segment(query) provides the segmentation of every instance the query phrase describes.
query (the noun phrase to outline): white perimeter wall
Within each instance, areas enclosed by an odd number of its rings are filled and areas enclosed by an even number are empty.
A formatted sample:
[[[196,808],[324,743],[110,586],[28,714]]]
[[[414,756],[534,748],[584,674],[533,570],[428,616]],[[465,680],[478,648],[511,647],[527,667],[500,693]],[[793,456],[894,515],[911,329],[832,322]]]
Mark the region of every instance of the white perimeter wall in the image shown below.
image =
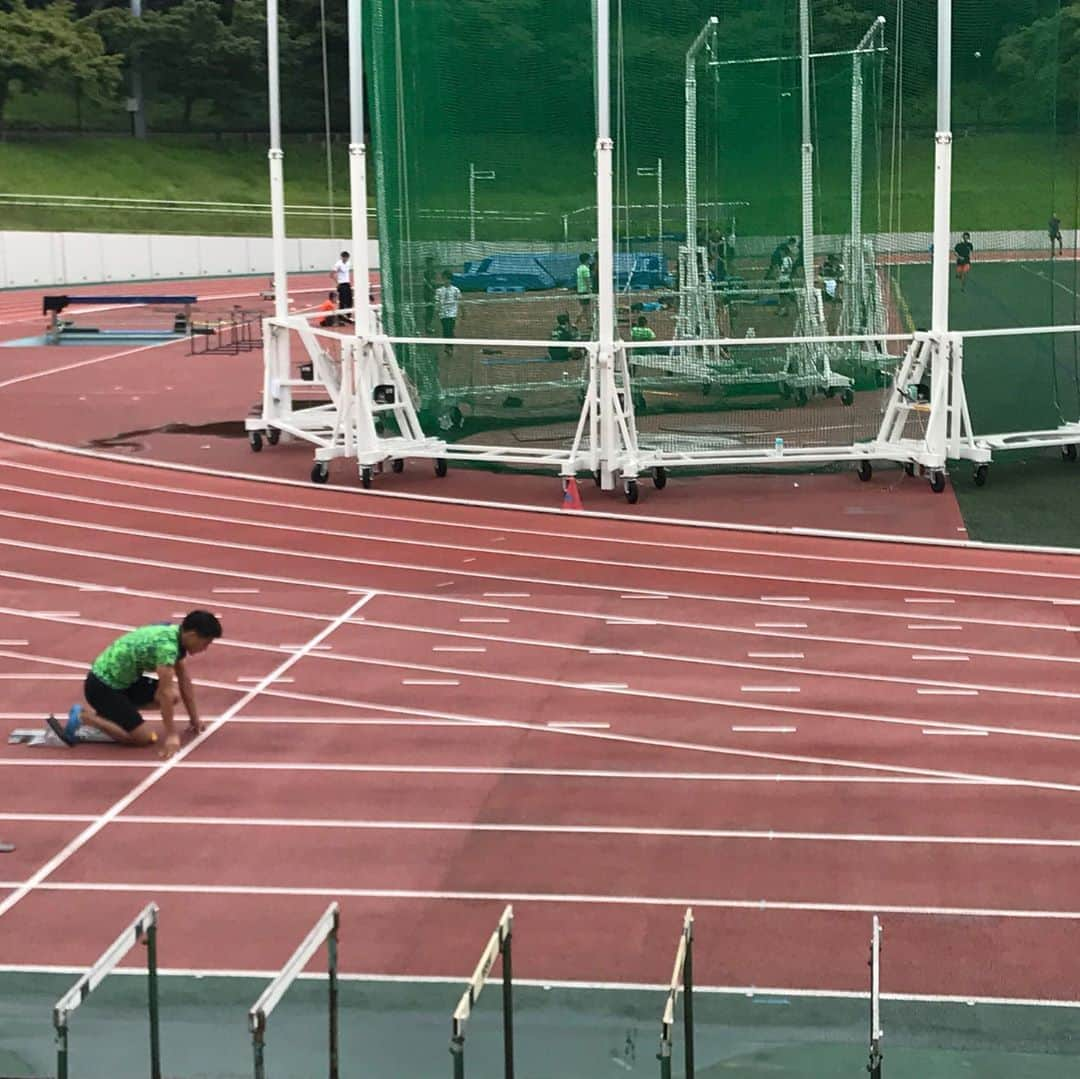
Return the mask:
[[[0,231],[0,288],[68,285],[160,279],[195,278],[272,273],[272,245],[269,237],[231,237],[62,232]],[[288,239],[286,247],[288,272],[329,271],[343,247],[342,239]],[[378,267],[378,244],[369,242],[369,258],[372,268]]]

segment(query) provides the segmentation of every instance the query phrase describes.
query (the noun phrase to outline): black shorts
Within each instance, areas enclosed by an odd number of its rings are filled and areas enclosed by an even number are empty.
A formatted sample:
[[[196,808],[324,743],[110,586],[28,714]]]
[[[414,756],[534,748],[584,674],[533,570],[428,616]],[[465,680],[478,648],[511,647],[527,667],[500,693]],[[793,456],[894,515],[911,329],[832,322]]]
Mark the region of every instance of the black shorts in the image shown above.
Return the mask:
[[[120,691],[107,685],[91,671],[84,681],[84,692],[86,700],[98,715],[115,723],[127,732],[133,731],[144,722],[139,710],[152,703],[158,688],[158,679],[143,675],[132,685]]]

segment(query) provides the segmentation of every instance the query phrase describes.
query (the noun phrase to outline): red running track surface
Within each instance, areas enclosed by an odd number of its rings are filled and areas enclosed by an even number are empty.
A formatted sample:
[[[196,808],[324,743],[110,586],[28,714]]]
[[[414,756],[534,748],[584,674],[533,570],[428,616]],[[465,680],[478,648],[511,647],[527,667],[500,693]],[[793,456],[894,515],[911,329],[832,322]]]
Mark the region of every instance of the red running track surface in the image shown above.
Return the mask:
[[[0,443],[0,729],[31,725],[75,699],[88,661],[126,628],[208,605],[222,616],[227,637],[191,664],[211,729],[166,766],[148,753],[87,745],[74,750],[1,746],[0,834],[18,847],[0,860],[0,966],[87,965],[147,900],[161,904],[163,965],[205,971],[270,970],[282,964],[331,897],[341,899],[347,934],[341,961],[351,974],[467,977],[504,903],[516,906],[516,974],[548,981],[663,983],[685,906],[695,907],[699,983],[818,990],[863,990],[871,914],[888,927],[888,992],[1077,1000],[1071,945],[1080,915],[1080,783],[1076,776],[1080,562],[1069,556],[763,535],[358,496],[83,459]]]

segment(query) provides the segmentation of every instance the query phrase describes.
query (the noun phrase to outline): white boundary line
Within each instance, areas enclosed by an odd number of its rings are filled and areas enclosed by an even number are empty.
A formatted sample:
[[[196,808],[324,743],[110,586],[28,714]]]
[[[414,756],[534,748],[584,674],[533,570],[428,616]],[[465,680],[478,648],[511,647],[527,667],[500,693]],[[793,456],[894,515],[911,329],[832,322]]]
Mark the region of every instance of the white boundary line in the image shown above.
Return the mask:
[[[927,906],[884,903],[878,904],[758,899],[721,899],[697,896],[648,896],[502,891],[438,891],[407,889],[220,885],[216,884],[147,882],[143,883],[47,881],[38,886],[41,891],[126,894],[133,893],[259,897],[326,897],[339,899],[412,899],[425,901],[525,903],[654,908],[667,907],[770,912],[912,915],[926,917],[1080,922],[1080,910]],[[0,888],[14,886],[15,882],[0,881]]]
[[[329,636],[343,623],[370,600],[375,593],[370,593],[350,606],[346,612],[311,639],[304,648],[292,654],[258,684],[249,690],[202,733],[183,747],[172,757],[158,765],[151,774],[99,816],[97,820],[72,839],[66,846],[43,865],[25,882],[0,902],[0,918],[45,880],[160,779],[167,775],[197,747],[202,745],[213,733],[223,727],[234,715],[324,639]]]
[[[727,522],[707,522],[655,516],[636,518],[610,512],[583,510],[577,514],[590,519],[748,533],[861,541],[901,545],[1057,555],[1073,558],[1080,557],[1080,550],[1053,546],[996,544],[978,541],[930,537],[891,535],[805,528],[739,524]],[[230,479],[310,490],[309,484],[301,481],[226,470],[217,470],[146,458],[133,458],[0,432],[0,440],[34,449],[120,464]],[[539,507],[520,504],[454,499],[447,497],[350,488],[335,488],[335,492],[352,497],[372,497],[473,508],[536,513],[556,517],[563,513],[561,507]]]
[[[12,386],[55,374],[62,373],[150,350],[174,344],[179,342],[172,340],[148,344],[105,355],[68,364],[59,367],[38,371],[8,379],[0,382],[0,391]],[[8,436],[0,434],[0,439],[7,440]],[[180,337],[179,341],[186,340]]]
[[[385,533],[340,531],[249,518],[215,515],[101,499],[65,493],[57,494],[1,483],[0,490],[44,499],[199,522],[245,527],[262,532],[274,531],[430,550],[507,557],[529,562],[595,566],[599,557],[465,544],[400,536],[388,537]],[[396,568],[422,569],[426,572],[447,572],[447,568],[409,563],[383,562],[289,547],[254,546],[199,537],[125,528],[62,517],[5,511],[1,515],[10,519],[88,529],[95,532],[131,534],[157,540],[212,545],[228,549],[248,549],[281,558],[296,557]],[[862,581],[853,579],[769,574],[771,581],[860,592],[877,591],[892,594],[923,591],[941,596],[1061,605],[1060,597],[933,586],[921,586],[893,581]],[[762,574],[755,572],[639,561],[620,561],[605,556],[603,566],[630,571],[759,582]],[[789,604],[800,611],[813,610],[809,597],[745,597],[747,603],[782,609]],[[641,588],[631,599],[651,599],[658,602],[674,598],[684,598],[689,594]],[[505,580],[526,583],[546,583],[543,578],[507,576]],[[625,601],[624,584],[608,588]],[[955,602],[955,598],[926,600],[935,604]],[[942,616],[929,613],[921,617],[937,619]],[[903,617],[920,617],[909,610]],[[785,623],[799,629],[804,623]],[[573,546],[573,538],[560,536]]]
[[[882,992],[881,1000],[941,1004],[1024,1006],[1075,1010],[1080,1008],[1080,1000],[921,994]],[[698,983],[695,978],[694,991],[705,994],[747,997],[787,997],[814,999],[867,1000],[870,994],[864,990],[819,989],[755,986],[715,986]],[[664,992],[670,985],[632,982],[595,982],[571,980],[518,978],[513,982],[529,988],[626,992]],[[339,981],[366,983],[461,985],[462,974],[438,975],[412,975],[348,972],[338,972]],[[177,978],[270,980],[278,974],[279,970],[184,968],[158,967],[159,976]],[[0,974],[47,974],[77,975],[85,972],[85,967],[54,965],[0,964]],[[119,966],[111,975],[146,977],[145,968]],[[325,982],[326,974],[317,972],[300,972],[296,980]]]
[[[836,645],[923,651],[933,656],[912,656],[912,659],[967,659],[971,656],[1027,661],[1080,665],[1080,656],[1005,651],[1000,649],[961,648],[927,642],[898,641],[864,636],[852,637],[801,633],[799,641]],[[644,624],[636,621],[612,620],[602,613],[506,604],[491,604],[469,598],[379,589],[377,594],[382,597],[451,606],[480,607],[561,618],[604,622],[608,624]],[[0,577],[81,590],[95,588],[136,598],[192,605],[206,603],[206,595],[186,595],[129,588],[108,588],[73,579],[49,577],[0,569]],[[703,622],[683,622],[669,619],[646,623],[667,628],[784,640],[790,639],[789,635],[760,631],[754,628]],[[334,615],[308,611],[298,611],[226,601],[216,603],[217,609],[323,622],[330,621]],[[437,629],[424,627],[424,632],[437,632],[450,637],[491,642],[524,643],[524,639],[480,635],[452,628]],[[612,647],[596,648],[588,648],[589,654],[634,655],[633,651]],[[835,612],[854,616],[887,614],[868,609],[836,608]],[[364,625],[383,627],[396,624],[364,618]],[[778,654],[774,658],[804,658],[804,653]],[[1058,626],[1055,631],[1072,632],[1069,626]],[[717,602],[742,602],[719,597]],[[175,568],[185,571],[189,568],[178,563]],[[969,624],[982,625],[981,620],[973,619]],[[1026,628],[1021,623],[1010,623],[1013,627]],[[769,658],[764,652],[756,658]],[[833,613],[834,608],[819,608]],[[79,557],[73,550],[70,557]]]

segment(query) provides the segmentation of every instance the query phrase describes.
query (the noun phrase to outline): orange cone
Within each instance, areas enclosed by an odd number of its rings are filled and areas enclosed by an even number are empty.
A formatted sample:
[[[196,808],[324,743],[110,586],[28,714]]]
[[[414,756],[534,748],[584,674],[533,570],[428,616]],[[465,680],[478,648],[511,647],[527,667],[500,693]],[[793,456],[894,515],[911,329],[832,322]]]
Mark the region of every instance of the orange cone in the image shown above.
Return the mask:
[[[577,483],[575,478],[571,477],[564,481],[564,491],[562,505],[562,510],[583,510],[583,505]]]

